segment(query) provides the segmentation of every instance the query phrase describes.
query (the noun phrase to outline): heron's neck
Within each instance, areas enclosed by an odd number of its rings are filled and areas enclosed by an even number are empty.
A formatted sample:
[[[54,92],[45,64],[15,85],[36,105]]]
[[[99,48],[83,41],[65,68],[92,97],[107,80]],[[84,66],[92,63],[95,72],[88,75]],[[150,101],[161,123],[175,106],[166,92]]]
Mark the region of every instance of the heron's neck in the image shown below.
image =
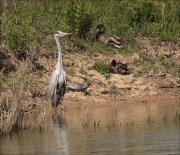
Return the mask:
[[[55,36],[55,40],[58,48],[58,62],[60,66],[60,68],[63,68],[62,57],[62,49],[59,41],[59,37]]]

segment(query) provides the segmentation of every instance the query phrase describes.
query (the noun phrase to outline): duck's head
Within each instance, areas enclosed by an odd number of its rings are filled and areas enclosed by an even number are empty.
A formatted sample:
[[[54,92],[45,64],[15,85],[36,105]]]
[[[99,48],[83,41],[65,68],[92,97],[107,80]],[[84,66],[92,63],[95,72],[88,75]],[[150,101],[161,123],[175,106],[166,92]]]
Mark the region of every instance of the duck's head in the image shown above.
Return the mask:
[[[100,30],[99,31],[102,33],[105,33],[105,28],[103,24],[98,24],[96,28]]]
[[[112,66],[115,67],[116,67],[116,63],[117,64],[115,59],[113,59],[111,63]]]

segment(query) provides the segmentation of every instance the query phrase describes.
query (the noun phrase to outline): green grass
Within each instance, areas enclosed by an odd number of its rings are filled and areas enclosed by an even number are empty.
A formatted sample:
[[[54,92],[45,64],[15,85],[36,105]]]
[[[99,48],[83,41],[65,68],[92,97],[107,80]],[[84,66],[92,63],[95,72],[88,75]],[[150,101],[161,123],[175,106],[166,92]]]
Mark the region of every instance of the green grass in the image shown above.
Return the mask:
[[[95,69],[97,71],[101,74],[105,76],[106,79],[110,78],[111,74],[110,76],[110,70],[104,62],[99,61],[95,62],[95,63],[91,68],[91,69]]]
[[[82,66],[79,71],[81,74],[87,74],[87,72]]]
[[[180,72],[180,64],[177,64],[174,60],[168,59],[163,56],[160,56],[159,59],[158,58],[160,64],[167,73],[172,73],[172,75],[177,76],[178,76],[178,72]]]
[[[160,64],[165,68],[168,69],[173,68],[177,65],[176,64],[173,60],[167,60],[164,56],[160,56],[159,59]]]
[[[150,1],[138,0],[129,1],[125,0],[120,1],[112,0],[111,2],[107,1],[102,1],[88,0],[85,2],[81,0],[77,1],[70,0],[70,1],[30,1],[17,1],[5,0],[2,7],[2,16],[0,17],[1,37],[1,44],[7,46],[10,52],[16,52],[17,57],[21,57],[28,46],[42,46],[42,41],[47,35],[51,35],[58,30],[66,31],[75,33],[78,36],[85,38],[91,34],[90,30],[96,27],[97,24],[102,23],[106,26],[107,31],[123,38],[134,38],[138,32],[146,36],[154,37],[158,37],[162,39],[175,39],[180,37],[180,20],[179,5],[178,1],[174,0],[171,1],[165,0],[164,3],[165,8],[163,10],[163,5],[157,5],[157,0]],[[80,41],[74,41],[75,47],[86,50]],[[48,48],[52,48],[49,43]]]
[[[0,22],[1,33],[0,50],[6,49],[6,53],[11,52],[15,53],[16,57],[20,59],[25,59],[26,51],[29,47],[36,48],[39,54],[41,48],[46,48],[47,53],[55,50],[54,42],[50,39],[46,40],[49,35],[51,36],[58,30],[69,32],[73,32],[75,34],[70,38],[63,38],[68,42],[72,42],[68,49],[69,52],[76,52],[80,53],[91,52],[95,57],[99,53],[108,53],[115,54],[117,51],[122,54],[129,55],[139,52],[141,50],[141,46],[134,40],[138,33],[151,38],[156,38],[154,42],[156,44],[162,42],[158,40],[175,40],[180,37],[180,23],[179,2],[175,0],[170,1],[166,0],[160,4],[155,0],[149,1],[139,0],[127,1],[129,0],[115,1],[117,0],[105,1],[87,0],[86,2],[81,0],[75,1],[76,0],[62,1],[49,1],[51,0],[43,1],[18,1],[4,0],[1,11]],[[122,39],[128,39],[129,44],[126,44],[121,48],[117,50],[110,46],[105,45],[99,42],[94,42],[93,37],[94,33],[98,31],[95,29],[96,25],[101,23],[104,24],[107,31],[118,36]],[[166,69],[178,68],[174,62],[170,60],[159,60],[160,65]],[[143,61],[149,61],[144,64],[146,72],[150,70],[156,70],[152,62],[148,60]],[[84,40],[79,38],[84,38]]]
[[[107,1],[103,1],[89,0],[85,1],[81,0],[75,1],[76,0],[62,1],[52,1],[48,0],[38,1],[32,0],[18,1],[4,0],[1,7],[0,26],[1,30],[0,37],[0,51],[4,51],[7,53],[15,53],[15,56],[20,59],[25,59],[26,51],[29,47],[36,48],[36,53],[41,53],[40,49],[45,48],[46,49],[44,54],[50,54],[47,52],[55,50],[54,42],[50,39],[46,40],[48,36],[52,36],[57,30],[68,32],[72,32],[74,35],[70,38],[63,38],[64,42],[72,42],[68,49],[69,52],[74,52],[83,53],[88,52],[98,57],[98,53],[109,53],[113,54],[117,52],[129,55],[139,52],[141,50],[141,46],[135,41],[135,37],[139,34],[150,37],[154,40],[154,44],[161,43],[161,40],[175,40],[180,37],[180,21],[179,2],[176,0],[165,0],[159,4],[157,0],[148,1],[140,0],[135,0],[131,1],[125,0],[119,1],[115,0]],[[122,39],[128,39],[129,43],[118,50],[93,40],[93,36],[96,31],[95,26],[100,23],[104,24],[107,31],[118,36]],[[159,58],[158,62],[166,71],[174,69],[175,72],[178,72],[178,64],[171,60]],[[153,62],[143,57],[143,62],[140,62],[139,65],[144,65],[144,73],[153,70],[155,73],[157,69]],[[94,65],[94,69],[98,70],[102,74],[107,74],[103,65],[98,62]],[[73,75],[74,75],[73,71],[68,71]],[[1,83],[0,89],[4,89]]]
[[[72,37],[71,42],[73,43],[73,47],[69,50],[77,53],[81,53],[85,52],[87,47],[85,45],[85,41],[80,39],[73,39]]]
[[[3,91],[4,91],[8,88],[6,87],[9,81],[9,79],[5,76],[4,75],[0,75],[0,92]]]
[[[77,75],[76,74],[74,69],[72,68],[71,68],[67,70],[67,73],[73,76]]]

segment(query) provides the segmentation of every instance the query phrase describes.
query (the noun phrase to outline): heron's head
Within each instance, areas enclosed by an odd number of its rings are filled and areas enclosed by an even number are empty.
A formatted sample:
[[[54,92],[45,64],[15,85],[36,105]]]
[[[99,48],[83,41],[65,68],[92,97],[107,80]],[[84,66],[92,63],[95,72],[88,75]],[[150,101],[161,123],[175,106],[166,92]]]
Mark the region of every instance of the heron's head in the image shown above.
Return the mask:
[[[62,31],[57,31],[55,34],[55,36],[62,37],[69,35],[71,35],[71,33],[61,32]]]

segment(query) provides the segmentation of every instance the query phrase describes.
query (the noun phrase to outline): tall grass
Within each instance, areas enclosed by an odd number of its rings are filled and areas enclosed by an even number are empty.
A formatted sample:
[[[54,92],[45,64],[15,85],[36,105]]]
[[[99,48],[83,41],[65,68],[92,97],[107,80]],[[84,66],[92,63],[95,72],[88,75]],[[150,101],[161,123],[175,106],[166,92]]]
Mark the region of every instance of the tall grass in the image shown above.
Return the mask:
[[[48,117],[48,105],[43,108],[41,108],[37,109],[36,107],[37,105],[33,103],[32,96],[32,94],[27,91],[24,91],[27,89],[27,85],[24,85],[24,80],[23,82],[16,79],[14,79],[13,83],[10,83],[12,89],[5,93],[2,93],[0,97],[0,135],[4,135],[8,134],[13,130],[19,130],[36,127],[37,128],[43,127],[45,121]],[[34,118],[34,114],[38,118],[34,120],[33,119],[33,123],[29,123],[29,120]],[[8,93],[8,95],[5,94]],[[37,111],[36,113],[34,112]]]
[[[14,51],[17,55],[21,57],[23,53],[28,46],[43,46],[42,41],[47,35],[51,35],[58,30],[71,31],[85,38],[93,27],[100,23],[104,24],[109,31],[122,37],[134,37],[137,33],[141,33],[147,36],[156,37],[163,39],[175,39],[180,37],[180,22],[179,1],[175,0],[170,1],[166,0],[164,2],[160,3],[156,0],[149,1],[137,0],[130,1],[126,0],[119,1],[115,0],[107,1],[102,1],[88,0],[85,2],[80,0],[76,1],[72,0],[68,1],[49,1],[51,0],[43,1],[19,1],[3,0],[0,21],[2,44],[6,46],[11,52]]]
[[[32,128],[36,127],[38,128],[43,126],[46,119],[47,119],[48,115],[48,105],[45,104],[42,108],[35,108],[39,106],[38,105],[35,101],[35,97],[39,95],[42,95],[40,93],[41,87],[39,82],[36,86],[36,82],[32,80],[30,73],[34,71],[31,70],[32,66],[32,63],[28,62],[31,60],[27,57],[28,61],[24,62],[23,65],[26,65],[21,67],[22,63],[17,63],[18,69],[18,75],[11,77],[0,73],[0,135],[5,135],[9,133],[13,130],[20,130],[28,128]],[[34,118],[34,114],[36,115],[37,119],[35,119],[33,123],[28,123],[30,119]],[[46,96],[45,96],[41,98],[46,101]],[[35,89],[32,92],[31,89]],[[24,67],[27,66],[29,67]]]
[[[1,119],[0,120],[0,135],[5,135],[9,133],[13,130],[20,130],[30,128],[34,128],[34,127],[38,128],[43,127],[44,124],[48,116],[48,112],[47,107],[44,107],[44,109],[39,110],[38,109],[39,113],[34,113],[35,107],[33,106],[36,106],[32,103],[31,96],[26,93],[20,92],[17,93],[11,94],[7,96],[3,97],[0,98],[1,99],[0,114]],[[33,119],[34,115],[38,118],[37,119],[32,121],[34,122],[30,124],[28,120]]]
[[[93,8],[92,4],[86,1],[86,2],[82,0],[77,1],[71,0],[68,3],[67,1],[65,12],[65,21],[70,28],[72,32],[76,34],[80,37],[85,39],[87,34],[90,30],[92,26],[94,17],[94,11],[93,13],[94,8]]]
[[[119,1],[113,0],[111,0],[111,4],[109,1],[93,1],[94,6],[95,4],[96,12],[96,22],[104,23],[109,30],[115,34],[117,34],[120,36],[127,37],[132,35],[132,36],[139,32],[147,36],[155,37],[159,37],[163,39],[175,39],[179,37],[180,25],[180,24],[179,1],[174,0],[170,1],[166,0],[164,2],[160,3],[156,0],[151,1],[137,0],[130,1],[126,0]]]

